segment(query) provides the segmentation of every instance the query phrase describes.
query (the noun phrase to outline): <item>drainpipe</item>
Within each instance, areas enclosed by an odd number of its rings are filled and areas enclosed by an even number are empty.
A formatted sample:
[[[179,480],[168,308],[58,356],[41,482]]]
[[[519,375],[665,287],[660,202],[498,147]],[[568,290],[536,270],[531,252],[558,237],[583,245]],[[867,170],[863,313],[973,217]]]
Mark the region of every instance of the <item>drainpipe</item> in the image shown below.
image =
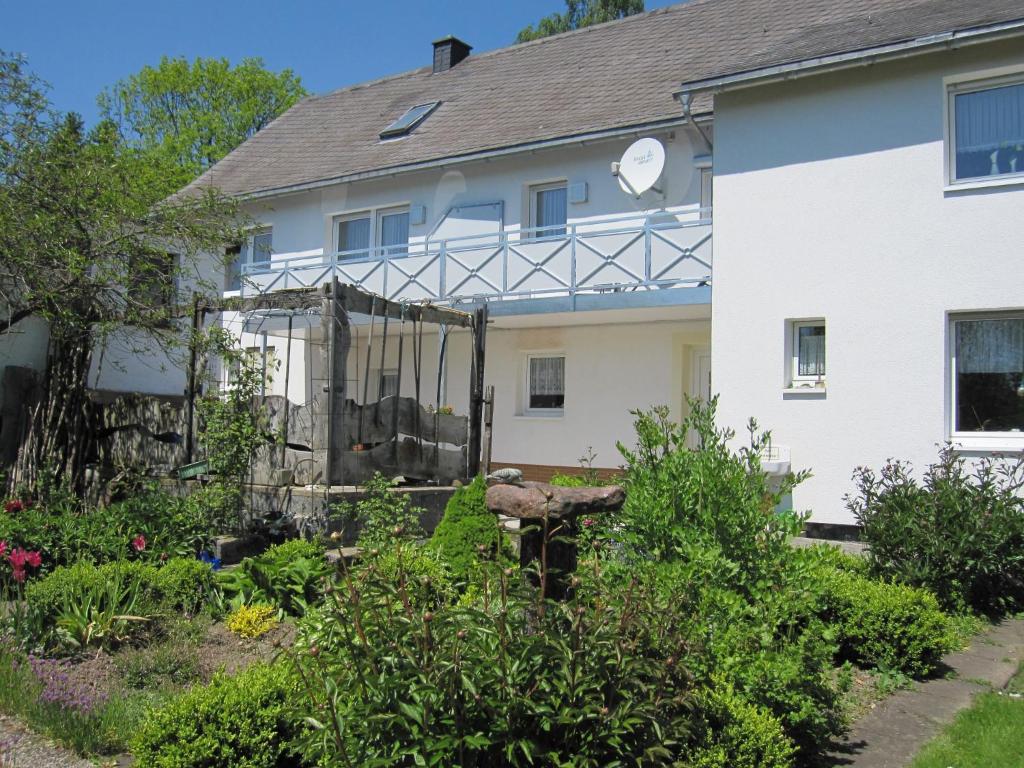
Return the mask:
[[[707,147],[709,152],[713,153],[713,144],[707,133],[701,125],[693,118],[691,110],[692,94],[688,92],[674,94],[683,109],[684,125],[692,126],[699,134]]]

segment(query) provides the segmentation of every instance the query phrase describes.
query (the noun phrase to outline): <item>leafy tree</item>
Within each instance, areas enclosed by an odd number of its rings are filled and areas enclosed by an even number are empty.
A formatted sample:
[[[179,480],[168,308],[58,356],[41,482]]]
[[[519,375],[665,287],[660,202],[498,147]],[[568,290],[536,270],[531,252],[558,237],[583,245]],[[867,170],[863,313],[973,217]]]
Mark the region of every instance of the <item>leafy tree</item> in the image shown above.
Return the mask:
[[[268,124],[306,94],[298,76],[288,69],[278,73],[268,71],[260,58],[245,58],[233,68],[227,59],[197,58],[191,63],[183,58],[171,58],[164,56],[157,67],[148,66],[104,91],[97,99],[102,115],[116,124],[130,143],[153,152],[176,172],[168,181],[168,194],[185,184]]]
[[[630,16],[645,11],[644,0],[565,0],[567,9],[565,13],[555,13],[540,19],[536,26],[530,25],[520,31],[515,42],[520,43]]]
[[[67,480],[79,490],[83,484],[93,410],[87,392],[94,351],[108,341],[120,342],[124,348],[175,351],[186,337],[179,326],[181,294],[175,290],[176,280],[190,280],[194,291],[210,289],[199,278],[199,254],[222,251],[225,244],[239,239],[241,223],[236,203],[211,190],[167,200],[165,170],[142,151],[126,144],[108,120],[87,133],[78,115],[55,113],[49,105],[44,86],[27,72],[24,60],[0,52],[0,285],[0,305],[7,309],[0,323],[0,335],[31,314],[46,319],[49,329],[47,371],[16,475],[31,486],[51,474]]]

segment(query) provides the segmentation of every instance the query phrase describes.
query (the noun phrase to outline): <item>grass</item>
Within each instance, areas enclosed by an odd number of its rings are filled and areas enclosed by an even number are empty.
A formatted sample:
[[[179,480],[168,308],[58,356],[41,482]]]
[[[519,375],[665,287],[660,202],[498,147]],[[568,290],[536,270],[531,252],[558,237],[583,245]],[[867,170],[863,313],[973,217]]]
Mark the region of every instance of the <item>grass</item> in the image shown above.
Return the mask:
[[[1024,663],[1006,691],[985,693],[978,696],[970,708],[959,713],[953,723],[923,749],[912,763],[911,768],[1024,768]]]

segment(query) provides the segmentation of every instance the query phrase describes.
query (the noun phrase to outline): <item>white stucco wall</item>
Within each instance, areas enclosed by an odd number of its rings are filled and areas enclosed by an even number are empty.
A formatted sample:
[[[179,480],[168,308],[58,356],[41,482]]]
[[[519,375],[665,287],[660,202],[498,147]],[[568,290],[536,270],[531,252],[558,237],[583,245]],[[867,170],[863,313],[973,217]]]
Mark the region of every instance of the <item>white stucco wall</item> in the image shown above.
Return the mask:
[[[1024,275],[1019,228],[1024,219],[1024,185],[955,192],[944,192],[944,76],[1013,64],[1024,68],[1024,54],[1018,44],[961,50],[716,96],[713,388],[721,393],[721,420],[740,429],[749,415],[773,430],[776,445],[790,447],[794,469],[811,468],[815,476],[793,494],[797,508],[812,510],[815,521],[853,523],[841,500],[856,465],[878,466],[890,455],[926,465],[949,434],[947,344],[949,311],[1024,308]],[[827,329],[827,395],[784,395],[786,319],[825,317]]]

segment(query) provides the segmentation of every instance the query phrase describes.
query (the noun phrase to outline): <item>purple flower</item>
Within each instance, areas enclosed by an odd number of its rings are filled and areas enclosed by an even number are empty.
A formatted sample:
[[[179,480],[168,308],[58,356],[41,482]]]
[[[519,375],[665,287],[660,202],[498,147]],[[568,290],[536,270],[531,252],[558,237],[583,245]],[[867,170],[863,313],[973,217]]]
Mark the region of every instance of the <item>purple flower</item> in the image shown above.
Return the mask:
[[[204,550],[200,553],[199,558],[201,561],[210,565],[214,571],[219,571],[222,566],[221,558],[215,557]]]
[[[42,686],[39,700],[44,703],[53,704],[64,710],[85,715],[90,714],[107,701],[109,694],[92,683],[72,679],[70,675],[70,664],[65,660],[41,658],[30,654],[28,658],[30,669]]]

